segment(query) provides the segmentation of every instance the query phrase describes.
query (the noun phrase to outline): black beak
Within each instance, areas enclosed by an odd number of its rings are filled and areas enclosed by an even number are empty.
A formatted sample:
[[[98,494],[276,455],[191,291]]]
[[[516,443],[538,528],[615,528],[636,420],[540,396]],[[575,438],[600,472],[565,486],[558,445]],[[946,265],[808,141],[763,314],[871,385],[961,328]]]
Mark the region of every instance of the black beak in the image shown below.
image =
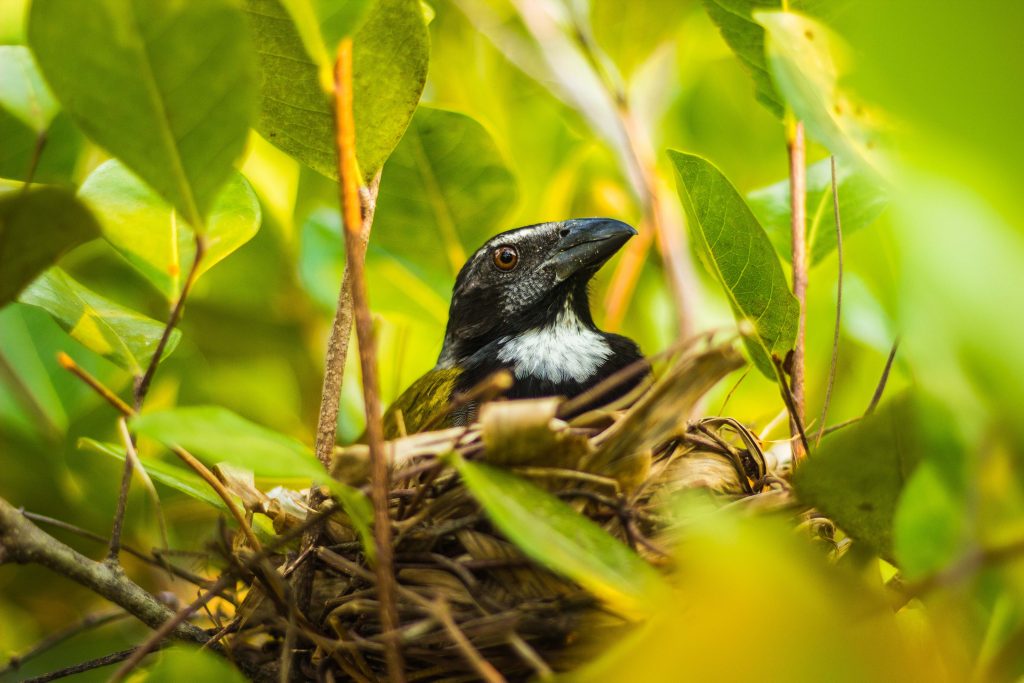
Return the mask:
[[[556,247],[556,253],[547,261],[555,270],[558,281],[564,281],[576,273],[585,270],[596,271],[602,264],[619,250],[629,239],[638,233],[634,228],[623,222],[606,218],[572,219],[561,223],[559,234],[560,239]]]

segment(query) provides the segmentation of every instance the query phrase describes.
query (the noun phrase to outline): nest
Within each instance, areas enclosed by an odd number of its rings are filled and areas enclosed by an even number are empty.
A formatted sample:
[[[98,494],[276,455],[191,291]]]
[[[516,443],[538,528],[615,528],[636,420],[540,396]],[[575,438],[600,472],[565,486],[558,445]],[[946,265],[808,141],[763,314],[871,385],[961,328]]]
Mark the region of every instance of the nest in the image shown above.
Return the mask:
[[[389,442],[392,474],[391,511],[401,650],[409,680],[478,680],[488,665],[509,680],[526,680],[573,668],[630,624],[580,587],[529,559],[497,530],[444,457],[451,453],[511,469],[574,507],[658,568],[670,569],[673,525],[662,504],[679,490],[702,488],[743,504],[786,505],[788,488],[778,474],[781,467],[744,425],[728,417],[691,418],[708,390],[743,362],[729,345],[674,353],[656,361],[657,378],[610,405],[566,420],[558,416],[572,413],[573,403],[554,399],[486,402],[473,425],[411,435]],[[223,630],[224,646],[262,676],[279,678],[282,664],[294,680],[376,680],[387,678],[375,577],[353,520],[339,510],[326,518],[312,544],[297,544],[268,558],[273,578],[255,580],[233,619]],[[266,496],[236,481],[233,489],[246,488],[248,506],[271,517],[279,534],[309,524],[304,495],[278,491]],[[350,484],[367,488],[367,448],[358,444],[337,452],[332,474]],[[620,376],[594,389],[595,394],[613,389]],[[293,657],[282,657],[283,649],[296,651]]]

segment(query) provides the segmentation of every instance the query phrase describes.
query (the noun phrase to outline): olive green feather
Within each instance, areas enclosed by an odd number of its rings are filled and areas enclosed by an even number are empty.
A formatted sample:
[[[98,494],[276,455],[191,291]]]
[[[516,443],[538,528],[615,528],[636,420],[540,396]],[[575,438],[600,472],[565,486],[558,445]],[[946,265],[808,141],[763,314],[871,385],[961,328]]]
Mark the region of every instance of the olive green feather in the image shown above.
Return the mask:
[[[388,409],[383,418],[385,439],[392,439],[401,436],[403,432],[399,425],[404,425],[404,434],[412,434],[426,429],[447,426],[440,421],[448,407],[460,371],[457,367],[431,370],[414,382]]]

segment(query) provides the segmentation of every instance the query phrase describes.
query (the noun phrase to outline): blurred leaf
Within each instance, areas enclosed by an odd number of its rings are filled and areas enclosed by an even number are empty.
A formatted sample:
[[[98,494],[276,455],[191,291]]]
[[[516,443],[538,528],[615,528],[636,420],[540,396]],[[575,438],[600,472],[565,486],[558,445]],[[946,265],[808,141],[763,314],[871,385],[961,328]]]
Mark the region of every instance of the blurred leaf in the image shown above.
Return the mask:
[[[628,617],[639,617],[649,614],[668,588],[658,573],[632,550],[565,503],[522,478],[496,467],[464,460],[453,453],[449,461],[455,467],[467,488],[484,509],[494,524],[527,555],[544,566],[573,580],[609,604],[611,608]]]
[[[33,181],[40,183],[71,185],[83,138],[66,113],[59,112],[42,137],[27,125],[0,106],[0,138],[4,143],[0,148],[0,178],[26,181],[34,165]]]
[[[323,58],[333,61],[336,45],[331,43],[323,55],[313,54],[284,3],[279,0],[245,0],[251,29],[256,41],[261,72],[261,108],[257,128],[266,139],[312,169],[332,179],[337,178],[333,108],[321,76]],[[425,83],[429,53],[429,39],[418,0],[378,0],[365,16],[364,22],[353,38],[353,78],[357,155],[363,175],[369,179],[379,170],[402,136],[414,111]],[[337,27],[328,26],[325,30],[335,31]]]
[[[214,492],[207,483],[200,478],[197,474],[186,468],[155,459],[147,459],[142,462],[145,469],[152,479],[189,496],[219,509],[225,509],[225,504]],[[90,438],[80,438],[78,442],[78,448],[109,456],[123,463],[126,456],[124,447],[120,445],[101,442]]]
[[[152,190],[117,160],[109,160],[100,166],[87,178],[79,194],[90,206],[99,220],[104,237],[169,300],[173,300],[179,293],[183,277],[183,267],[188,268],[194,256],[194,239],[192,231],[177,219],[177,213]],[[259,228],[261,219],[259,203],[247,181],[238,172],[234,172],[217,196],[208,217],[204,235],[206,250],[199,268],[200,276],[252,238]]]
[[[0,196],[0,307],[9,302],[42,271],[51,265],[66,251],[99,235],[99,227],[90,211],[69,191],[50,187],[34,187],[23,191],[11,192]]]
[[[176,645],[160,652],[155,663],[146,670],[144,680],[148,683],[179,683],[186,680],[203,681],[218,681],[218,683],[244,683],[247,679],[226,659],[210,651],[182,645]]]
[[[24,46],[0,46],[0,107],[17,118],[38,135],[46,131],[59,109],[57,102],[43,80],[30,51]]]
[[[837,164],[837,185],[843,234],[844,239],[873,223],[889,204],[887,194],[873,176],[853,170],[846,164]],[[825,159],[808,167],[806,178],[806,204],[810,218],[808,232],[811,265],[817,265],[835,250],[836,246],[830,159]],[[781,258],[788,263],[792,257],[791,239],[790,184],[788,179],[751,192],[747,196],[748,204],[764,228]]]
[[[297,477],[326,478],[324,468],[315,458],[311,449],[294,439],[251,422],[226,409],[214,406],[195,406],[145,413],[131,418],[131,427],[140,434],[150,437],[168,446],[179,446],[187,450],[209,466],[224,462],[244,468],[261,477]]]
[[[841,159],[884,176],[888,175],[887,163],[879,151],[881,134],[877,111],[873,112],[838,83],[845,72],[845,44],[823,24],[805,16],[789,12],[757,12],[755,18],[765,29],[767,35],[766,52],[774,82],[797,118],[803,121],[810,135],[822,143]]]
[[[820,449],[795,472],[794,483],[800,500],[819,509],[853,538],[866,544],[876,553],[890,561],[894,560],[892,539],[893,519],[898,500],[906,482],[922,456],[918,431],[917,406],[911,396],[906,394],[890,401],[874,414],[826,438]]]
[[[792,294],[770,240],[745,202],[728,180],[713,164],[698,156],[670,150],[669,154],[678,176],[678,188],[691,231],[698,236],[697,243],[712,273],[724,288],[737,319],[751,321],[754,333],[744,335],[744,341],[755,365],[769,378],[776,378],[776,371],[772,358],[784,359],[793,346],[796,336],[799,306]]]
[[[375,245],[415,265],[426,273],[428,281],[443,282],[446,290],[468,256],[503,226],[503,221],[516,199],[516,182],[487,131],[478,122],[463,114],[421,106],[389,162],[382,178],[374,224]]]
[[[71,0],[38,0],[31,5],[28,31],[32,49],[57,98],[87,135],[118,157],[179,211],[196,230],[203,230],[206,215],[242,151],[257,102],[253,53],[242,15],[231,0],[190,0],[172,3],[129,0],[100,0],[88,3]]]
[[[593,0],[590,4],[592,30],[597,42],[616,64],[626,79],[654,52],[675,36],[684,20],[691,12],[690,4],[680,0],[649,0],[645,2],[623,3],[616,0]]]
[[[46,310],[75,339],[91,350],[106,358],[135,375],[143,374],[153,355],[165,328],[164,324],[120,305],[99,295],[80,284],[57,266],[44,273],[22,292],[19,301]],[[180,330],[173,330],[164,351],[165,357],[173,352],[181,336]]]

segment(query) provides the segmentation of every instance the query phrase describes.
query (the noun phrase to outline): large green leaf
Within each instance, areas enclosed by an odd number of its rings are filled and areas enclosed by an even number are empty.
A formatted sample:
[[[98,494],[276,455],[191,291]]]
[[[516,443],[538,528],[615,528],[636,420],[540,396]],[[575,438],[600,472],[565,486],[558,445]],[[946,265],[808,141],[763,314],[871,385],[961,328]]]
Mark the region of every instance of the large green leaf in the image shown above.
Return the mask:
[[[226,659],[208,650],[189,646],[177,645],[160,652],[157,656],[156,662],[146,670],[144,680],[148,683],[179,683],[186,680],[201,681],[217,681],[221,683],[244,683],[247,679]]]
[[[516,182],[488,132],[475,120],[463,114],[421,106],[387,165],[381,182],[374,228],[374,243],[381,248],[415,263],[433,279],[449,284],[470,254],[484,241],[505,226],[503,220],[516,200]]]
[[[713,164],[698,156],[670,150],[669,154],[678,176],[678,191],[687,216],[689,227],[713,275],[722,285],[737,318],[753,325],[752,333],[744,335],[744,341],[755,364],[767,377],[776,378],[773,358],[783,359],[793,346],[798,325],[799,305],[790,290],[778,258],[766,233],[735,188]]]
[[[623,3],[617,0],[596,0],[590,3],[590,19],[595,39],[622,72],[626,80],[653,53],[665,44],[672,40],[691,10],[689,4],[675,0],[648,0],[644,2]]]
[[[450,460],[468,489],[500,530],[527,555],[544,566],[575,581],[622,614],[632,617],[647,616],[667,590],[667,586],[658,573],[635,553],[596,524],[563,502],[523,478],[496,467],[464,460],[454,453]]]
[[[326,86],[336,47],[310,37],[309,18],[293,18],[288,7],[304,2],[273,0],[245,0],[251,29],[255,38],[261,74],[261,105],[257,128],[266,139],[307,166],[328,177],[337,179],[333,110]],[[429,51],[429,39],[418,0],[379,0],[368,12],[354,38],[353,69],[357,156],[363,173],[368,179],[379,170],[407,128],[425,83]],[[339,29],[328,21],[324,35],[333,36]]]
[[[840,204],[840,214],[844,238],[873,223],[888,205],[888,195],[874,176],[857,171],[850,164],[837,164],[837,187]],[[831,166],[829,158],[808,166],[806,178],[806,199],[809,216],[808,236],[811,266],[818,264],[836,249],[835,221],[832,192]],[[788,263],[792,257],[790,197],[790,183],[787,179],[747,194],[748,204],[764,228],[781,258]]]
[[[191,470],[162,461],[153,459],[146,459],[143,463],[144,468],[152,479],[198,500],[220,509],[226,509],[225,504],[206,482]],[[79,449],[93,451],[116,459],[121,462],[125,461],[126,454],[123,446],[108,443],[100,442],[90,438],[80,438],[78,442]]]
[[[80,191],[80,197],[90,205],[100,222],[104,237],[137,269],[169,299],[173,300],[181,289],[184,269],[190,266],[194,256],[194,242],[192,230],[177,218],[178,214],[152,190],[117,160],[110,160],[99,167],[87,178]],[[252,238],[260,227],[261,213],[257,198],[246,180],[239,173],[233,173],[216,198],[209,215],[204,234],[206,250],[198,271],[200,276]]]
[[[86,134],[124,162],[178,210],[193,227],[202,231],[206,215],[244,146],[257,101],[253,51],[242,14],[233,0],[180,0],[176,2],[153,2],[146,0],[36,0],[31,7],[28,31],[31,45],[42,70],[58,99]]]
[[[60,268],[54,267],[47,271],[22,292],[19,300],[47,311],[75,339],[91,350],[108,359],[135,375],[143,374],[153,355],[166,325],[122,306],[95,293],[76,281]],[[163,354],[170,355],[180,339],[180,331],[173,330]]]
[[[893,559],[892,527],[897,502],[908,478],[922,455],[919,447],[917,409],[910,395],[903,395],[887,404],[875,414],[826,438],[817,452],[795,472],[794,483],[800,500],[819,509],[853,538],[868,545],[874,552],[889,560]]]
[[[845,44],[823,24],[811,18],[790,12],[757,12],[754,17],[767,31],[766,54],[774,82],[797,118],[803,121],[810,135],[848,163],[854,163],[884,176],[888,174],[888,165],[882,153],[882,132],[877,112],[871,110],[841,85],[840,80],[845,74]]]
[[[99,227],[89,210],[69,191],[57,188],[37,187],[0,196],[0,307],[9,302],[42,271],[51,265],[66,251],[99,235]]]
[[[6,46],[0,46],[0,107],[17,118],[37,134],[45,132],[59,110],[58,104],[39,73],[31,53],[27,48],[20,46]]]

